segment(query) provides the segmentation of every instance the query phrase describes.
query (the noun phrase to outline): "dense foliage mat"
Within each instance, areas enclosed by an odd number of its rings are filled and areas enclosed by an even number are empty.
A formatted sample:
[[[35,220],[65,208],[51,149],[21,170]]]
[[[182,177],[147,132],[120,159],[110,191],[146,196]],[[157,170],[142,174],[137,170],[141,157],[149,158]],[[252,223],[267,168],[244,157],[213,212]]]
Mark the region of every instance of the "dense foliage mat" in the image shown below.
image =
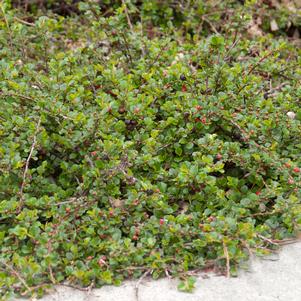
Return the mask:
[[[301,105],[301,50],[285,37],[275,37],[265,32],[257,36],[250,35],[247,30],[257,6],[253,3],[243,5],[232,3],[209,14],[210,2],[192,1],[193,7],[184,7],[180,16],[172,15],[169,8],[156,9],[157,1],[145,1],[142,8],[129,0],[106,15],[96,1],[86,1],[77,5],[76,15],[60,16],[49,11],[47,17],[35,11],[24,15],[10,8],[8,3],[1,2],[0,41],[0,138],[0,294],[3,299],[14,293],[25,295],[41,294],[47,285],[62,282],[77,286],[100,286],[104,284],[118,284],[125,278],[150,274],[155,278],[169,274],[184,278],[179,289],[190,290],[194,280],[187,277],[197,270],[209,268],[221,273],[234,275],[238,266],[244,263],[251,253],[264,254],[279,241],[294,237],[300,229],[301,219],[300,193]],[[225,8],[231,12],[225,17]]]

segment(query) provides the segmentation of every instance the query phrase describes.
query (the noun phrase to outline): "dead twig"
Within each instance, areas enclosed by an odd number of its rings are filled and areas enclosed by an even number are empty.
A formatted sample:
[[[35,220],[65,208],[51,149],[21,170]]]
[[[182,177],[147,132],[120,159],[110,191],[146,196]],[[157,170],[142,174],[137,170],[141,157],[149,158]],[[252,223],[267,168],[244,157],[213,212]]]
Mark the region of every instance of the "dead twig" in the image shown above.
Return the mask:
[[[148,269],[150,270],[148,270],[140,277],[135,286],[135,293],[136,301],[139,301],[139,286],[142,281],[148,274],[152,273],[152,270]]]
[[[230,259],[228,251],[228,249],[225,242],[223,240],[223,245],[224,255],[226,259],[226,277],[229,278],[230,278]]]
[[[279,244],[268,238],[260,234],[257,234],[258,237],[267,242],[273,245],[278,246],[279,246]]]
[[[78,202],[84,200],[84,198],[83,197],[75,198],[77,197],[73,197],[69,199],[69,200],[57,203],[51,204],[52,205],[58,206],[62,205],[67,204]]]
[[[35,27],[35,24],[33,23],[28,22],[17,17],[14,17],[15,20],[25,25]]]
[[[300,242],[300,238],[291,238],[293,239],[289,239],[277,240],[278,239],[272,240],[272,241],[277,244],[279,245],[283,245],[292,244],[298,242]]]

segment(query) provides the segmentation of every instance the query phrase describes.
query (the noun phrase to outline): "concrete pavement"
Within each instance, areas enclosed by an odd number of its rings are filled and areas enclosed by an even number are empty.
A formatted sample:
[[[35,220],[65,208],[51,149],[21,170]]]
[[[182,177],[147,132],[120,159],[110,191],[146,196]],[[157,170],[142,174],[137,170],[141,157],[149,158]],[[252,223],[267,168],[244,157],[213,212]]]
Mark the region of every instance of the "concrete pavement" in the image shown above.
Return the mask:
[[[239,277],[230,279],[223,277],[209,274],[209,278],[205,279],[199,275],[194,293],[182,293],[177,290],[178,280],[161,279],[156,281],[149,279],[142,280],[139,287],[138,301],[246,301],[301,301],[301,242],[289,245],[282,248],[276,256],[267,260],[256,258],[252,260],[249,271],[240,271]],[[136,281],[127,281],[120,287],[107,286],[93,290],[89,293],[63,286],[57,286],[51,293],[39,300],[44,301],[137,301],[135,290]],[[20,301],[26,299],[17,299]]]

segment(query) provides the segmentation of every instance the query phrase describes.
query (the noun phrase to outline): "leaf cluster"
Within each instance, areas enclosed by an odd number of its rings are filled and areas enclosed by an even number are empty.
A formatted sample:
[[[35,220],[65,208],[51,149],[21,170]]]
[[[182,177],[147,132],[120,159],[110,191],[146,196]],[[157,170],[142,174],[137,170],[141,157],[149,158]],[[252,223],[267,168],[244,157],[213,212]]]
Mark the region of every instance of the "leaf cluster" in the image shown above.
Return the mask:
[[[287,40],[266,35],[250,39],[234,27],[224,32],[206,35],[185,31],[175,22],[166,27],[153,24],[150,29],[141,21],[135,21],[135,5],[122,6],[106,17],[89,5],[81,4],[82,15],[67,18],[50,14],[25,21],[17,12],[2,3],[0,26],[0,140],[0,293],[3,299],[14,293],[26,295],[41,294],[48,284],[66,282],[81,286],[116,284],[129,277],[139,277],[146,271],[150,271],[155,279],[168,273],[184,278],[180,290],[191,290],[195,279],[186,277],[188,271],[211,268],[220,273],[235,274],[237,267],[247,260],[250,253],[266,254],[275,241],[293,237],[300,229],[301,215],[300,196],[300,167],[301,87],[300,50]],[[294,112],[294,118],[288,117],[287,112]]]

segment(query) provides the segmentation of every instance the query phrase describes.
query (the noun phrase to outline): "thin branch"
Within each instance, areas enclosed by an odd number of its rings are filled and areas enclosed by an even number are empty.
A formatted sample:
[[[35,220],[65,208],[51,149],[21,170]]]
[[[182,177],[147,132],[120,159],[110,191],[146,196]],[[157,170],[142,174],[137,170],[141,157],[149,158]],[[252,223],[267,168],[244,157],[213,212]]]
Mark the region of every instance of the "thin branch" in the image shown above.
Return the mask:
[[[226,259],[226,277],[229,278],[230,278],[230,259],[227,246],[226,245],[224,241],[223,242],[224,255]]]
[[[132,271],[141,270],[145,270],[148,268],[144,267],[136,266],[138,267],[134,266],[130,266],[125,268],[120,269],[116,269],[117,272]]]
[[[289,239],[277,240],[273,240],[273,242],[277,243],[277,244],[282,246],[283,245],[291,244],[295,243],[300,242],[300,238],[295,238],[297,239]]]
[[[76,202],[82,200],[82,198],[70,198],[70,200],[57,203],[51,205],[59,206],[62,205]]]
[[[50,279],[53,284],[56,284],[56,282],[53,272],[51,265],[49,263],[48,270],[49,268]]]
[[[92,281],[90,285],[87,287],[82,287],[75,285],[67,283],[61,283],[60,285],[62,286],[69,287],[82,291],[86,292],[90,292],[91,290],[94,286],[94,282]]]
[[[260,65],[260,63],[261,63],[267,58],[274,53],[278,51],[278,49],[274,50],[272,50],[269,52],[264,56],[255,64],[250,68],[247,74],[247,76],[251,74],[258,65]]]
[[[20,201],[19,210],[22,206],[23,202],[23,194],[24,188],[26,184],[26,180],[29,167],[29,164],[33,154],[33,152],[35,148],[37,140],[37,135],[40,129],[41,120],[41,116],[38,121],[35,133],[33,138],[33,142],[31,147],[29,155],[26,161],[25,170],[24,168],[23,178],[20,190]]]
[[[122,31],[121,35],[123,39],[125,48],[125,52],[124,53],[128,61],[132,64],[133,64],[133,60],[131,55],[130,50],[128,46],[128,42],[124,33]]]
[[[25,25],[26,25],[30,26],[35,27],[35,24],[33,23],[28,22],[17,17],[14,17],[15,20]]]
[[[126,15],[127,21],[131,31],[133,31],[133,28],[129,15],[126,3],[125,4],[125,0],[122,0],[122,4],[124,5],[124,10]]]
[[[11,274],[12,274],[17,277],[22,284],[23,284],[27,291],[31,291],[32,290],[28,285],[26,282],[21,276],[18,271],[16,271],[13,267],[6,263],[2,261],[0,263],[1,264],[6,268],[9,270],[10,270]]]
[[[142,281],[146,276],[152,272],[152,270],[148,270],[140,277],[135,286],[135,291],[136,301],[139,301],[139,286]]]
[[[252,217],[261,216],[266,216],[275,214],[280,213],[283,211],[281,210],[272,210],[274,211],[262,212],[255,213],[251,215]]]
[[[35,290],[40,288],[44,288],[50,285],[48,283],[44,283],[42,284],[41,284],[31,287],[22,293],[21,292],[21,296],[25,296],[29,294],[31,292]]]
[[[4,96],[5,97],[18,97],[24,100],[36,101],[35,100],[35,99],[29,96],[24,95],[15,93],[5,93],[1,91],[0,90],[0,95]]]
[[[242,245],[246,248],[249,254],[250,258],[253,258],[254,256],[254,255],[252,251],[252,250],[247,242],[243,240],[241,240]]]
[[[219,33],[215,27],[208,19],[204,17],[204,14],[202,17],[202,20],[210,26],[213,31],[217,34],[219,34]]]
[[[265,241],[266,241],[271,244],[277,246],[279,246],[279,244],[268,238],[267,238],[264,236],[260,234],[257,234],[258,237]]]
[[[244,141],[248,141],[250,138],[248,134],[246,132],[239,124],[234,121],[234,120],[231,119],[229,120],[231,124],[235,126],[241,133],[243,136]]]

